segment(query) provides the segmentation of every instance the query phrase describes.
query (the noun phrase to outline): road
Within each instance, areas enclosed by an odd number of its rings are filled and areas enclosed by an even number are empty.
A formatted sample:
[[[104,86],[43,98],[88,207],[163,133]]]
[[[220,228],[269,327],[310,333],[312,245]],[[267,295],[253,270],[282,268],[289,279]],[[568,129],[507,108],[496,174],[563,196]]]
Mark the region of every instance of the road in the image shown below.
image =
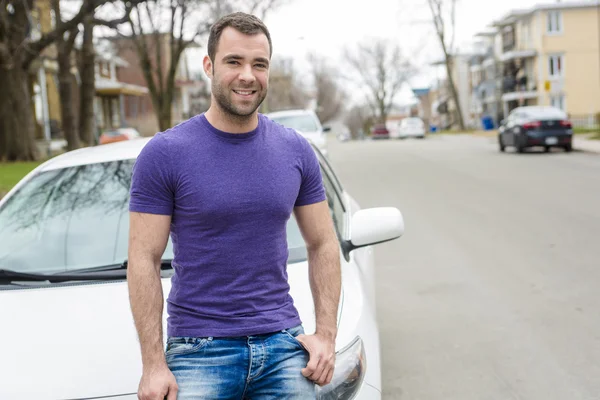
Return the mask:
[[[396,206],[403,212],[406,226],[405,237],[376,247],[378,312],[383,352],[383,399],[422,400],[580,400],[600,400],[600,155],[576,152],[568,154],[562,152],[521,154],[499,153],[493,139],[468,136],[432,136],[424,140],[398,141],[337,142],[330,137],[330,157],[343,183],[363,207]]]

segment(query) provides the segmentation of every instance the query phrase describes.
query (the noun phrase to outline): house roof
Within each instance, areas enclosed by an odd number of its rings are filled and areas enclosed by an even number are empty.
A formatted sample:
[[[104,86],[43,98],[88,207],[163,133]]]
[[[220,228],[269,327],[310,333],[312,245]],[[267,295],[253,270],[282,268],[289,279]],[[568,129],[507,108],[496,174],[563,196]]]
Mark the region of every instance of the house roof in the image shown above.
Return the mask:
[[[114,96],[122,94],[126,95],[141,96],[148,93],[148,89],[145,87],[121,82],[104,78],[96,78],[95,87],[96,87],[96,91],[97,95]]]
[[[598,7],[598,0],[587,0],[581,1],[568,1],[562,2],[537,4],[530,8],[513,10],[500,19],[492,23],[492,26],[499,27],[511,24],[519,20],[536,12],[550,10],[580,9],[581,8],[594,8]]]

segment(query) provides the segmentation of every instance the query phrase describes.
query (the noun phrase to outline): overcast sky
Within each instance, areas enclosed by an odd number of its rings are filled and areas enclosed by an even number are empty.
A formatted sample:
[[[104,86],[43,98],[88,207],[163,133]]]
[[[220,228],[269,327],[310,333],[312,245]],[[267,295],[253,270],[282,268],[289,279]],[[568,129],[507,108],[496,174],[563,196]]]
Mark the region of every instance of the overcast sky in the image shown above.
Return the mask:
[[[397,100],[402,103],[409,102],[413,97],[410,87],[428,87],[435,81],[436,76],[443,77],[443,67],[434,68],[428,65],[434,61],[441,60],[443,56],[432,22],[427,0],[287,0],[288,4],[268,14],[264,21],[271,32],[274,50],[273,58],[293,58],[295,69],[302,74],[307,74],[310,66],[306,61],[306,55],[312,51],[327,58],[332,66],[343,71],[345,67],[342,56],[343,48],[351,48],[359,41],[374,37],[387,38],[398,43],[406,55],[418,68],[418,75],[405,86]],[[492,23],[514,9],[527,9],[539,4],[554,3],[558,0],[457,0],[456,13],[456,44],[462,49],[467,48],[473,42],[475,34],[487,29]],[[204,46],[193,59],[192,63],[201,70],[201,59],[206,51]],[[357,88],[347,87],[354,102],[363,97]],[[561,0],[565,3],[576,0]]]
[[[428,86],[436,72],[433,68],[426,66],[431,62],[442,57],[442,53],[430,17],[430,13],[426,0],[290,0],[289,4],[269,14],[265,21],[271,32],[274,49],[274,57],[281,56],[293,57],[297,61],[295,65],[302,69],[307,69],[304,61],[306,52],[315,52],[327,57],[337,68],[345,68],[341,57],[342,49],[368,37],[384,37],[397,42],[409,58],[419,67],[421,74],[410,83],[415,86]],[[548,4],[556,0],[457,0],[456,16],[457,20],[456,43],[466,45],[473,41],[473,36],[513,9],[528,8],[537,4]],[[405,87],[403,98],[410,95],[410,89]]]

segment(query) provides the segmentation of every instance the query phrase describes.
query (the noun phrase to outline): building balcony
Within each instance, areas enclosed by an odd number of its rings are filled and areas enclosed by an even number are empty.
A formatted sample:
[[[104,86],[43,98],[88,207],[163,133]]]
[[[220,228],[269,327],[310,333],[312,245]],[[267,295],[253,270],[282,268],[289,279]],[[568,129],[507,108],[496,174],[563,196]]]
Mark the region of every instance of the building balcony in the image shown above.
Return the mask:
[[[531,99],[535,99],[539,97],[539,93],[537,87],[537,81],[535,76],[523,76],[519,78],[516,78],[512,76],[506,76],[502,78],[502,101],[509,101]]]
[[[537,56],[537,51],[533,49],[517,50],[519,49],[513,49],[509,51],[505,51],[500,57],[501,62],[507,62],[519,59],[523,59],[532,58]]]

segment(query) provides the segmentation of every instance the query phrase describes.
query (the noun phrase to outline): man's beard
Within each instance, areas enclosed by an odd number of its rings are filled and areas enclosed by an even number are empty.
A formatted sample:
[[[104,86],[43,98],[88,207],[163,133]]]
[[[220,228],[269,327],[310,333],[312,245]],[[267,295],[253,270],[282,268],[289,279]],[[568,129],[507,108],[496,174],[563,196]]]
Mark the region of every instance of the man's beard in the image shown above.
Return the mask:
[[[232,100],[234,93],[228,88],[222,86],[213,80],[212,87],[212,92],[216,101],[221,109],[227,114],[235,118],[241,118],[251,116],[259,107],[266,97],[266,91],[259,91],[257,88],[257,97],[253,102],[243,106],[236,105]]]

